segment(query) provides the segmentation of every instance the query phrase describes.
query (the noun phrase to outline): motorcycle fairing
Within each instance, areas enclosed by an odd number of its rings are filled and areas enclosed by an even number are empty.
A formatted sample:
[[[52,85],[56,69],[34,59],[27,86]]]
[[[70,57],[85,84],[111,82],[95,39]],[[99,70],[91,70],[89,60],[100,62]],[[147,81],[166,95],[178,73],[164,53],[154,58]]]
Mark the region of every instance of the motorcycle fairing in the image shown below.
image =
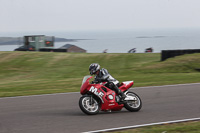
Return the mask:
[[[83,80],[82,85],[80,91],[80,92],[82,95],[86,93],[86,92],[89,90],[85,89],[91,86],[91,84],[89,84],[89,80],[93,77],[92,76],[88,77],[90,76],[85,76]]]
[[[126,82],[122,82],[120,85],[119,89],[123,92],[130,88],[134,83],[134,81],[124,81]]]

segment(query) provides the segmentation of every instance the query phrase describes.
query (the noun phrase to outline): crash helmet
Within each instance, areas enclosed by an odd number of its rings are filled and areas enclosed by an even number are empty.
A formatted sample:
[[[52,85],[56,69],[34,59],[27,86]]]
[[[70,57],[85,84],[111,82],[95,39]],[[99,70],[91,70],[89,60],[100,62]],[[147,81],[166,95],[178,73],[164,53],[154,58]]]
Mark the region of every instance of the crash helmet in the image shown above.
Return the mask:
[[[97,63],[93,63],[89,66],[89,70],[91,75],[95,74],[99,69],[100,71],[100,65]]]

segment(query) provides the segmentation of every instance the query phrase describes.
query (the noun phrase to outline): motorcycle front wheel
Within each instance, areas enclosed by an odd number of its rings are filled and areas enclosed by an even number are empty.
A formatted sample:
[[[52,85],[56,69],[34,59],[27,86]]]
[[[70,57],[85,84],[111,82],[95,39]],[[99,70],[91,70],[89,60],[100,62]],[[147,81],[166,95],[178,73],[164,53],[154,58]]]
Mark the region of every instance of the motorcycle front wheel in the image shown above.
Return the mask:
[[[125,95],[130,96],[134,98],[134,100],[129,100],[125,102],[127,103],[124,103],[124,106],[128,111],[135,112],[139,111],[142,107],[142,102],[139,96],[136,94],[132,92],[129,92]]]
[[[100,107],[100,106],[96,99],[95,99],[91,96],[85,95],[87,96],[82,96],[79,100],[79,106],[80,108],[85,114],[90,115],[94,115],[99,113]]]

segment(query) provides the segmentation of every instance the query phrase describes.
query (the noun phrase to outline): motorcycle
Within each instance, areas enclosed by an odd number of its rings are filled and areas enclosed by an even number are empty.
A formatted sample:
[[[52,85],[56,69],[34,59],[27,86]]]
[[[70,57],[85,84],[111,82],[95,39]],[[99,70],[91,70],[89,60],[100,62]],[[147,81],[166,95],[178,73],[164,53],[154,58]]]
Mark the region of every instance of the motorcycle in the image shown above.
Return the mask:
[[[123,82],[119,85],[119,89],[126,95],[126,98],[122,101],[120,100],[120,96],[116,94],[116,92],[106,87],[105,84],[108,82],[96,83],[90,83],[89,80],[93,77],[91,76],[85,76],[83,79],[81,89],[80,87],[80,92],[82,96],[79,100],[79,106],[82,111],[86,114],[89,115],[93,115],[98,114],[100,110],[103,111],[110,111],[108,112],[115,111],[120,111],[123,107],[127,109],[128,111],[135,112],[139,111],[142,107],[142,102],[140,98],[136,93],[127,90],[135,83],[133,81],[129,81]]]

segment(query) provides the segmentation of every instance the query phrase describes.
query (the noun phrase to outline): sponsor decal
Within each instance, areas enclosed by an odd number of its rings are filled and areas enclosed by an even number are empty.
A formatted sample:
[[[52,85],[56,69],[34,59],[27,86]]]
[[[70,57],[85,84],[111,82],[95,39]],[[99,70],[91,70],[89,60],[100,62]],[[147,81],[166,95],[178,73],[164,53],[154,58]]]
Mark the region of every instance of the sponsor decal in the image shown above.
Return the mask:
[[[102,92],[98,92],[98,89],[93,86],[92,86],[89,91],[100,97],[103,97],[104,95],[104,93]]]

